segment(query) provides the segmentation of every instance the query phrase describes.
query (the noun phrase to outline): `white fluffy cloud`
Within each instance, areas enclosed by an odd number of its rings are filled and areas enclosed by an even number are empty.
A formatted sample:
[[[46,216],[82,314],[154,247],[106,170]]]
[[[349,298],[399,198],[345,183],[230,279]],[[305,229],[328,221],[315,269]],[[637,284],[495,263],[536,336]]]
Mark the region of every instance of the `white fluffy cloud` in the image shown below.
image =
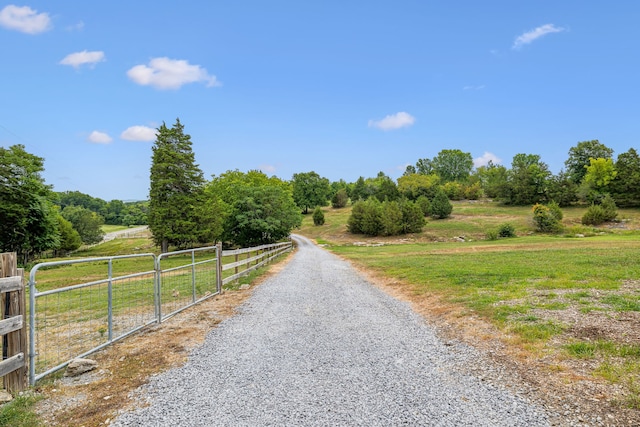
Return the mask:
[[[481,157],[476,158],[473,160],[474,164],[474,167],[478,168],[479,167],[489,165],[487,164],[491,161],[494,165],[501,164],[502,160],[494,154],[489,152],[485,152]]]
[[[84,50],[84,51],[72,53],[68,55],[59,62],[59,64],[64,65],[69,65],[77,69],[81,66],[87,64],[92,67],[97,63],[101,62],[106,60],[104,52],[100,51],[90,51]]]
[[[369,120],[368,125],[370,127],[374,127],[385,131],[397,129],[410,126],[415,122],[415,118],[409,114],[405,112],[398,112],[398,113],[387,116],[380,120]]]
[[[109,144],[112,140],[112,138],[106,133],[98,131],[94,131],[88,136],[87,140],[90,142],[100,144]]]
[[[8,5],[1,10],[0,11],[0,26],[4,27],[8,29],[14,30],[29,34],[36,34],[47,31],[52,27],[50,16],[46,13],[37,13],[37,11],[27,6],[20,7],[13,5]]]
[[[120,138],[125,140],[134,141],[154,141],[156,138],[157,130],[146,126],[137,125],[135,126],[131,126],[121,133]]]
[[[205,83],[207,87],[214,86],[219,86],[220,84],[215,75],[209,75],[207,70],[198,65],[191,65],[185,60],[176,60],[165,57],[160,57],[151,59],[148,65],[137,65],[127,71],[128,77],[137,84],[144,85],[149,85],[159,89],[178,89],[184,84],[200,82]]]
[[[523,45],[528,44],[543,36],[547,34],[562,32],[566,30],[561,27],[557,27],[552,24],[545,24],[534,29],[528,32],[526,32],[516,38],[512,47],[512,49],[520,49]]]

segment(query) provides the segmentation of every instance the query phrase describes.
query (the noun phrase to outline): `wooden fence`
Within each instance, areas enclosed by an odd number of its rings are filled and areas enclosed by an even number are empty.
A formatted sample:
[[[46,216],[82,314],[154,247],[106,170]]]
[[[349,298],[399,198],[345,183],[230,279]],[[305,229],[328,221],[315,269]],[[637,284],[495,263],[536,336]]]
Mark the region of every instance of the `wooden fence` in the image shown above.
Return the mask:
[[[0,336],[2,336],[2,360],[0,364],[0,377],[4,377],[4,388],[9,392],[15,392],[24,390],[26,386],[26,367],[25,358],[27,346],[26,313],[26,300],[24,280],[24,269],[17,269],[17,257],[15,253],[0,253]]]

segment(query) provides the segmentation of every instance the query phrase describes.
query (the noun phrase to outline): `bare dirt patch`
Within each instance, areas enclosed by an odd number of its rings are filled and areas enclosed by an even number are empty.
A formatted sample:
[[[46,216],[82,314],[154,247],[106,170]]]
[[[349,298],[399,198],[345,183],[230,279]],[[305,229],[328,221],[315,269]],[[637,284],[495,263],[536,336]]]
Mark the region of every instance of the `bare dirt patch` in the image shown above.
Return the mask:
[[[58,375],[54,380],[44,381],[36,390],[45,398],[36,404],[36,411],[47,426],[74,426],[95,427],[108,425],[118,412],[141,404],[135,393],[136,389],[147,382],[151,376],[175,367],[180,366],[186,362],[189,352],[203,342],[207,334],[221,322],[235,313],[237,308],[252,294],[253,286],[248,289],[227,291],[181,313],[161,324],[150,327],[89,357],[99,362],[99,369],[75,378],[68,378]],[[268,272],[260,278],[259,282],[282,270],[290,256],[270,266]]]

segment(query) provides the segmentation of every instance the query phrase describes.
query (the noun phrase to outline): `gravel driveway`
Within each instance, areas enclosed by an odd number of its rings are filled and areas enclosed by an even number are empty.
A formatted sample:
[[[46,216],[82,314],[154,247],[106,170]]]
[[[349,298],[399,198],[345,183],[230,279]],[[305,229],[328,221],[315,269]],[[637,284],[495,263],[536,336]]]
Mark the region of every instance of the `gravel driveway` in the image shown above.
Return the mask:
[[[477,362],[479,355],[471,348],[459,343],[446,343],[440,340],[422,318],[413,312],[408,305],[392,298],[367,282],[345,262],[300,236],[293,236],[299,249],[285,268],[259,286],[237,315],[223,322],[209,334],[204,344],[193,351],[185,365],[154,377],[142,391],[150,406],[120,415],[112,426],[344,426],[549,426],[545,412],[504,388],[471,375],[465,366]]]

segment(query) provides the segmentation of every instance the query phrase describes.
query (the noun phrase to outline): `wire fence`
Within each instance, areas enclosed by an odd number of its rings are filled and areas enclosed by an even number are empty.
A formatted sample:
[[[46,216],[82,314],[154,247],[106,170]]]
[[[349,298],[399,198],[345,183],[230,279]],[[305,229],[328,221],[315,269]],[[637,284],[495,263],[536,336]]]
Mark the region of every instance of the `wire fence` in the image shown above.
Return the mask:
[[[157,256],[152,253],[48,262],[36,264],[30,272],[29,285],[29,381],[32,386],[40,379],[64,367],[74,358],[84,357],[152,324],[159,323],[192,306],[220,293],[223,285],[233,281],[264,265],[292,248],[291,242],[230,251],[222,251],[220,245],[161,254]]]

